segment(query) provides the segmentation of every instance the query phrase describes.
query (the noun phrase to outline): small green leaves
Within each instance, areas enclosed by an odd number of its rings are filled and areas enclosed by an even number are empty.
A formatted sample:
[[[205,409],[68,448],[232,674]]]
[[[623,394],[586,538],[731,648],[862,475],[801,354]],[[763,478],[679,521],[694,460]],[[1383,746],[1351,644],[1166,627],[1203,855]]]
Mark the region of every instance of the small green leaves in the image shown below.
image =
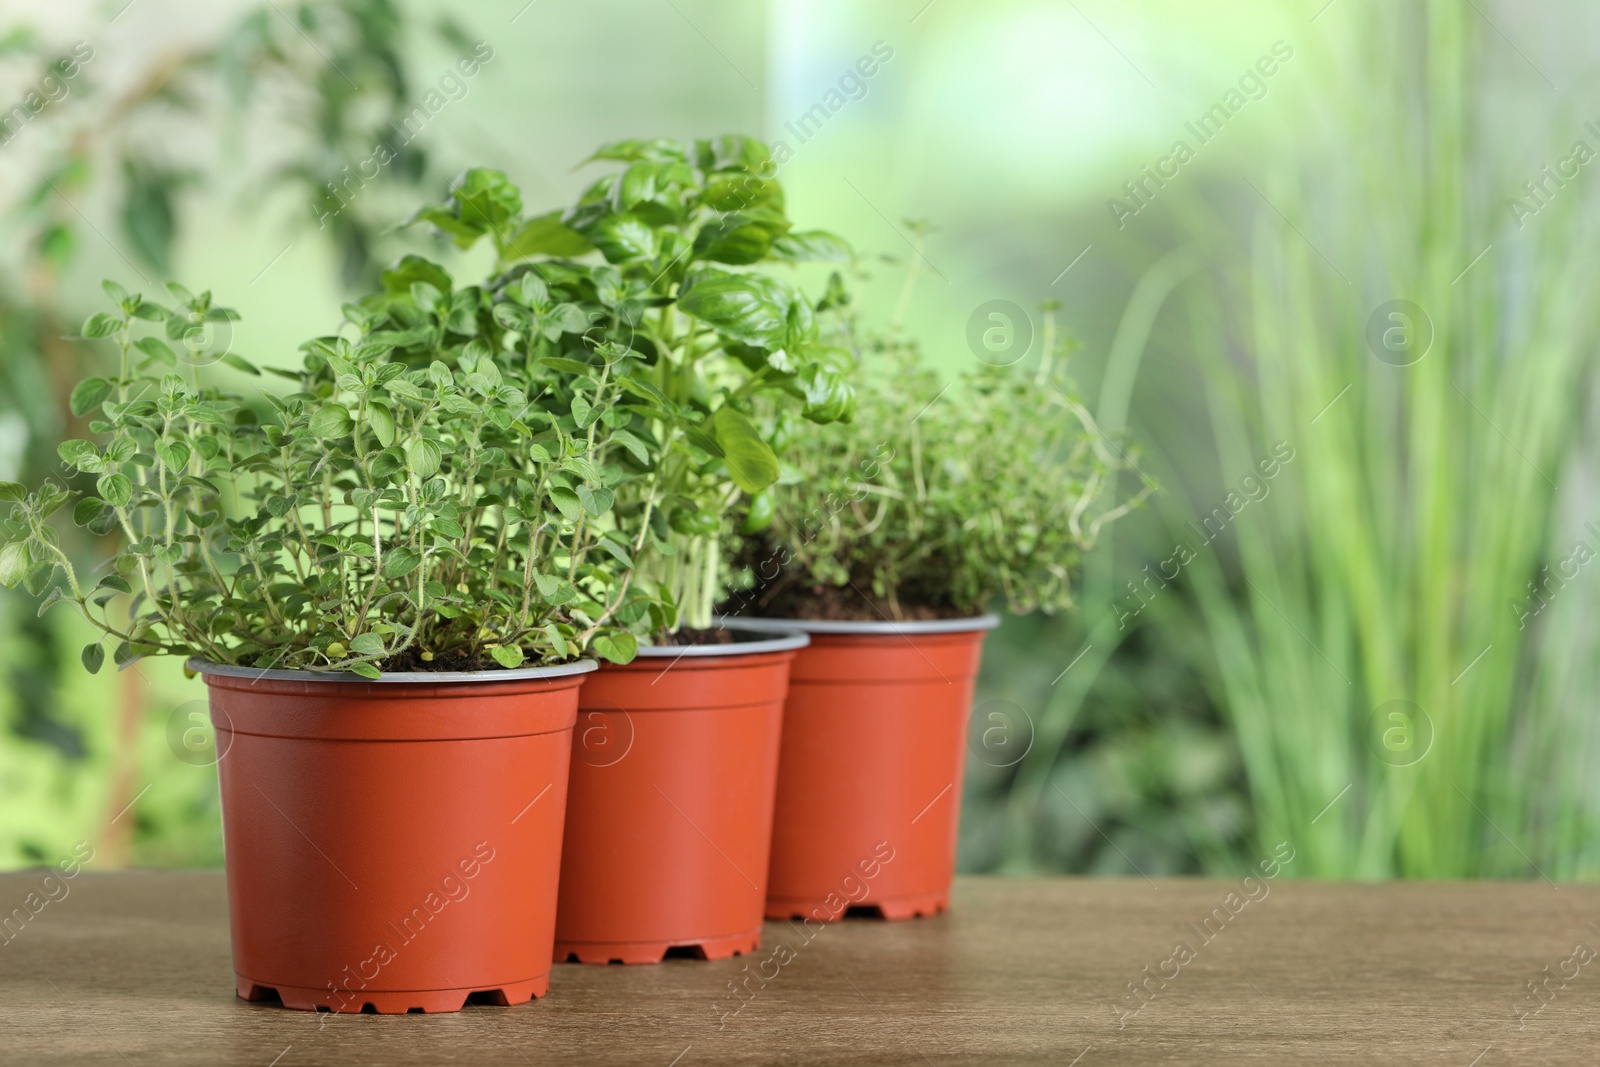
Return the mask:
[[[0,587],[13,588],[20,584],[26,577],[31,565],[31,559],[25,542],[11,542],[0,546]]]
[[[437,442],[424,438],[420,438],[412,443],[409,454],[413,472],[418,478],[426,480],[433,477],[439,471],[442,460],[442,452]]]
[[[105,312],[97,312],[85,320],[82,329],[82,336],[86,338],[101,338],[111,336],[120,330],[123,322],[117,317]]]
[[[618,664],[627,664],[637,656],[638,642],[634,635],[626,631],[597,636],[594,641],[594,649],[597,654],[607,661]]]
[[[415,570],[421,564],[421,555],[410,548],[402,547],[390,550],[384,557],[382,571],[385,577],[394,580],[403,578]]]
[[[596,488],[592,489],[586,486],[577,487],[576,493],[584,511],[594,518],[600,517],[611,509],[614,499],[614,495],[611,490],[604,488]]]
[[[78,383],[71,392],[68,405],[73,414],[81,417],[96,409],[113,391],[115,387],[109,380],[99,377],[90,377]]]
[[[583,512],[583,507],[581,501],[576,492],[562,487],[555,487],[549,490],[550,499],[556,506],[564,518],[570,521],[576,521]]]
[[[19,483],[7,481],[0,481],[0,501],[15,502],[19,503],[27,499],[27,489]]]
[[[97,481],[97,490],[100,496],[106,503],[118,508],[127,506],[132,499],[133,485],[129,478],[119,473],[108,473],[101,475]]]
[[[81,653],[81,659],[84,667],[91,674],[97,674],[105,661],[105,652],[101,643],[96,642],[84,646]]]
[[[355,424],[349,410],[342,405],[334,403],[322,406],[312,416],[310,422],[310,431],[318,437],[326,439],[336,439],[349,435],[354,428]]]
[[[494,660],[506,669],[515,669],[523,664],[525,657],[523,651],[520,647],[513,645],[502,645],[494,645],[490,652]]]
[[[370,662],[361,661],[350,664],[348,668],[351,672],[366,678],[374,680],[381,678],[382,674],[381,670]]]
[[[378,402],[370,402],[366,410],[367,419],[374,434],[382,446],[386,447],[392,444],[395,438],[395,423],[392,415],[386,406]]]
[[[387,650],[382,637],[372,632],[364,632],[351,639],[349,643],[349,651],[357,655],[371,657],[379,657],[385,655]]]

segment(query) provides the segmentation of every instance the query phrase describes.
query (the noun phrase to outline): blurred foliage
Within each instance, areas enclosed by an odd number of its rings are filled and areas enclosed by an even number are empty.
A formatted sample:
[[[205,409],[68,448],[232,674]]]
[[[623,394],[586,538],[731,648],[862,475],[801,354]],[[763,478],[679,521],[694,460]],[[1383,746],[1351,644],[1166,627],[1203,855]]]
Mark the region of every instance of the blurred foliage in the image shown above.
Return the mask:
[[[968,870],[1234,874],[1286,835],[1308,860],[1296,872],[1343,876],[1594,875],[1600,868],[1596,639],[1589,575],[1551,580],[1589,522],[1595,483],[1591,316],[1584,304],[1594,231],[1591,171],[1518,220],[1504,201],[1568,154],[1586,119],[1551,101],[1586,99],[1596,14],[1580,3],[1323,5],[1257,0],[1192,12],[1149,0],[1085,9],[1036,0],[934,6],[915,22],[862,4],[781,5],[763,51],[762,5],[725,6],[719,18],[688,0],[648,11],[599,0],[529,34],[526,67],[551,71],[536,102],[509,92],[484,101],[510,150],[477,129],[471,160],[531,170],[602,138],[660,129],[687,137],[805,114],[863,43],[884,36],[906,55],[804,143],[782,174],[795,202],[829,226],[895,249],[903,213],[936,218],[945,232],[925,253],[940,269],[905,319],[931,362],[947,370],[970,358],[960,339],[970,310],[993,297],[1062,299],[1064,320],[1107,360],[1078,367],[1097,424],[1147,443],[1142,466],[1167,488],[1088,556],[1076,614],[1010,620],[988,640],[969,749],[960,864]],[[0,307],[0,478],[17,478],[27,442],[68,432],[63,386],[78,377],[57,282],[64,263],[101,237],[82,223],[77,204],[148,271],[168,225],[179,251],[201,191],[224,178],[250,212],[284,183],[308,198],[373,149],[362,135],[382,120],[336,101],[353,87],[298,34],[306,24],[356,86],[404,85],[416,35],[388,4],[277,4],[202,47],[214,56],[167,75],[217,86],[224,38],[286,75],[252,74],[250,92],[159,93],[124,121],[91,60],[68,99],[0,148],[6,167],[68,162],[80,125],[92,150],[41,199],[42,170],[7,204]],[[136,829],[131,858],[156,863],[217,861],[214,769],[175,758],[166,731],[197,693],[153,668],[89,681],[75,660],[82,636],[0,606],[0,705],[12,732],[0,746],[0,866],[30,861],[100,832],[146,781],[155,784],[116,826]],[[1296,49],[1292,65],[1122,228],[1107,222],[1105,203],[1280,35]],[[1298,449],[1290,468],[1169,584],[1146,577],[1278,439]],[[1373,309],[1394,298],[1422,305],[1437,329],[1434,351],[1415,368],[1378,364],[1364,332]],[[1431,715],[1439,747],[1414,767],[1396,767],[1374,751],[1372,710],[1401,697]],[[241,134],[274,116],[296,162],[251,159],[244,189],[215,158],[257,143]],[[42,70],[61,49],[0,27],[0,64]],[[368,274],[387,238],[373,229],[334,238],[349,277]],[[153,709],[125,745],[112,709],[134,698]],[[1134,620],[1118,625],[1130,581],[1158,592]],[[349,224],[389,215],[380,192],[356,200]],[[862,306],[892,306],[897,281],[880,279]],[[1532,581],[1547,606],[1519,629]],[[1003,722],[1008,745],[990,752],[984,732]],[[520,34],[552,12],[539,4],[515,27]],[[368,65],[362,33],[392,59]],[[523,5],[492,7],[503,26]]]
[[[347,285],[375,278],[389,214],[381,197],[339,200],[340,211],[317,210],[338,192],[352,164],[393,138],[391,123],[407,114],[416,87],[409,57],[423,34],[460,51],[472,45],[448,18],[426,31],[410,25],[390,0],[261,5],[216,34],[137,54],[135,70],[114,70],[115,29],[66,46],[34,24],[58,21],[38,12],[0,27],[0,70],[32,117],[7,129],[5,193],[0,198],[0,478],[35,482],[57,470],[53,442],[82,430],[66,403],[83,355],[69,342],[79,303],[63,282],[76,261],[109,245],[117,265],[146,278],[168,275],[196,203],[209,191],[226,190],[241,215],[255,211],[268,193],[288,192],[308,207],[292,224],[318,233],[336,248]],[[215,778],[211,766],[177,758],[167,721],[192,705],[196,694],[163,667],[95,679],[84,674],[76,649],[85,637],[70,619],[37,619],[31,598],[9,590],[0,596],[0,673],[7,679],[0,705],[8,734],[0,745],[0,867],[52,861],[81,837],[97,844],[97,863],[209,864],[221,861]],[[386,181],[403,188],[437,180],[420,145],[398,146]],[[64,544],[90,567],[106,554],[82,534]],[[88,217],[109,202],[116,226],[109,231]]]
[[[1010,618],[986,643],[982,677],[969,734],[969,756],[960,849],[962,870],[1016,873],[1083,873],[1124,876],[1217,873],[1248,865],[1255,828],[1237,743],[1206,694],[1189,656],[1172,642],[1187,636],[1182,629],[1145,627],[1132,634],[1099,671],[1092,699],[1077,716],[1051,761],[1043,794],[1034,802],[1018,806],[1018,762],[1043,741],[1037,732],[1063,677],[1086,668],[1083,660],[1072,662],[1083,646],[1082,619],[1066,616]],[[1027,852],[1008,850],[1014,806],[1030,832]],[[1041,659],[1040,649],[1071,649],[1061,661]],[[1004,729],[1003,743],[985,743],[985,730]]]

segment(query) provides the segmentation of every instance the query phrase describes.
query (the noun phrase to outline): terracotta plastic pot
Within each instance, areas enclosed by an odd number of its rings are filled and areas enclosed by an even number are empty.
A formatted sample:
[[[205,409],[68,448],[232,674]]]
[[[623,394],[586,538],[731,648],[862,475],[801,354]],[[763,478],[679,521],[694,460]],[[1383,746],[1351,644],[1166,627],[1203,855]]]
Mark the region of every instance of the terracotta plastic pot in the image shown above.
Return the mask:
[[[390,1013],[458,1011],[469,996],[497,1004],[521,1003],[547,992],[568,766],[579,684],[595,663],[479,673],[394,673],[377,680],[299,671],[258,671],[191,661],[208,683],[218,754],[234,968],[238,996],[305,1010]]]
[[[947,911],[954,868],[969,715],[983,638],[1000,620],[986,616],[904,623],[742,619],[740,624],[766,630],[798,628],[811,635],[813,641],[794,661],[785,713],[765,914],[769,918],[833,921],[852,909],[895,920]]]
[[[583,685],[573,749],[554,951],[557,961],[657,963],[670,951],[714,960],[755,950],[760,942],[782,712],[790,663],[807,641],[805,634],[753,635],[737,632],[735,644],[644,648],[628,666],[604,665]]]

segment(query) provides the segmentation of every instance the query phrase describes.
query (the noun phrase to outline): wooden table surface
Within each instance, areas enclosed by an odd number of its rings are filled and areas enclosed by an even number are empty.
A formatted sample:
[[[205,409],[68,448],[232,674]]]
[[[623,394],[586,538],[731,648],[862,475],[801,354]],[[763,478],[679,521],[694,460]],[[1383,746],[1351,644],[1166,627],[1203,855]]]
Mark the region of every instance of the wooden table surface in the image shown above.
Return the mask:
[[[1594,1064],[1600,1052],[1600,889],[1540,882],[1358,885],[1275,881],[1247,900],[1238,883],[1199,880],[959,879],[951,915],[904,924],[856,919],[825,929],[808,942],[787,924],[769,923],[760,960],[786,941],[794,955],[748,1002],[731,999],[726,985],[750,961],[671,961],[652,967],[557,965],[547,999],[512,1008],[470,1006],[460,1014],[394,1016],[320,1015],[240,1002],[232,992],[224,885],[220,872],[84,873],[0,948],[0,1063],[186,1064],[297,1067],[303,1064],[636,1064],[660,1067],[742,1063],[829,1064],[1354,1064]],[[38,887],[38,872],[0,874],[0,903],[7,909]]]

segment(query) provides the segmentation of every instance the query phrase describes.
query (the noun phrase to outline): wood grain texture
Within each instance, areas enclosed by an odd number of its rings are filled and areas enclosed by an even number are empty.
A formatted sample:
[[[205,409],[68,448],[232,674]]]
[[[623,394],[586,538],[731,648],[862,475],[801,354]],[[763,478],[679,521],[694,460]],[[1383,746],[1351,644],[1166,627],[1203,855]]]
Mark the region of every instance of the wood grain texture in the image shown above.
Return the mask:
[[[220,872],[85,873],[0,946],[0,1062],[37,1064],[355,1065],[360,1064],[629,1064],[686,1067],[708,1064],[1229,1064],[1592,1064],[1600,1059],[1600,963],[1574,960],[1575,945],[1600,949],[1600,889],[1538,883],[1360,885],[1272,881],[1267,895],[1228,915],[1225,902],[1238,883],[1193,880],[959,879],[951,915],[905,924],[853,919],[810,936],[790,924],[771,923],[755,958],[636,967],[557,966],[548,999],[516,1008],[470,1007],[459,1015],[320,1016],[240,1002],[232,994],[224,884]],[[781,942],[793,957],[741,1001],[727,986],[776,953]],[[21,905],[43,872],[0,875],[0,913]],[[1127,986],[1161,970],[1180,941],[1194,953],[1170,980],[1152,979],[1138,1001]],[[1577,977],[1551,979],[1541,1012],[1524,984],[1564,972]]]

